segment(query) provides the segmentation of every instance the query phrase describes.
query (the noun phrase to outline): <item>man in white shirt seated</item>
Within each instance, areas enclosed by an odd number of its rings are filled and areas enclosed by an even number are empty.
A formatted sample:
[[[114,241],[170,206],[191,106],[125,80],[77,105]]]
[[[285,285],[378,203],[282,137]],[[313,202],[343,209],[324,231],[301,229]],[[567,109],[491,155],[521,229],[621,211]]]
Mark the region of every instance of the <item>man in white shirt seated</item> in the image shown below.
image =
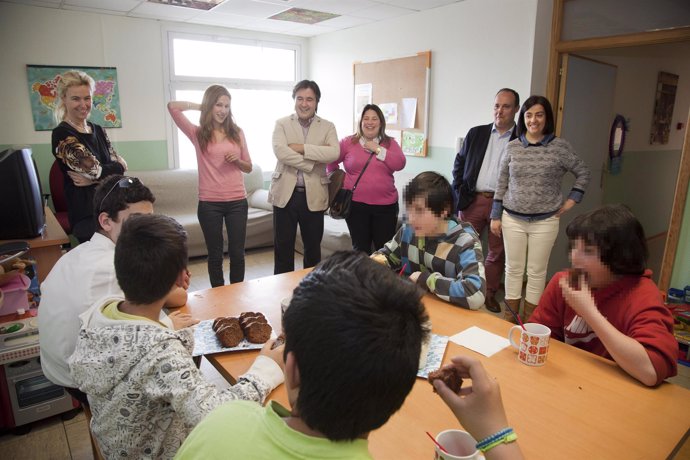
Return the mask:
[[[60,258],[41,285],[42,296],[38,313],[41,364],[44,375],[54,383],[65,387],[70,394],[81,402],[87,404],[86,396],[78,390],[71,376],[67,360],[74,351],[80,328],[79,316],[103,296],[124,296],[115,276],[114,259],[115,245],[123,223],[131,214],[152,214],[155,198],[150,190],[136,178],[114,175],[106,178],[96,190],[94,200],[97,231],[90,240],[69,251]],[[163,313],[160,321],[179,329],[198,323],[190,315],[174,312],[167,316]],[[166,302],[165,307],[178,307],[186,304],[189,279],[187,275],[184,288],[179,288],[170,294]]]

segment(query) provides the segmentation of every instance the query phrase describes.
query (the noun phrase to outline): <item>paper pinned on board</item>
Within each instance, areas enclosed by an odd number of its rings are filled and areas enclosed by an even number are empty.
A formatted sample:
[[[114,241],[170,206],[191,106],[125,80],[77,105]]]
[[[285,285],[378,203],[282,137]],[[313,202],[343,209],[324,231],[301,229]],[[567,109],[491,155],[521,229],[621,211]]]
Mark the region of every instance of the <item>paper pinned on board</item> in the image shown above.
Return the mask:
[[[379,107],[383,113],[386,124],[389,125],[398,124],[398,103],[380,103]]]
[[[400,123],[399,125],[400,129],[411,129],[415,128],[415,124],[417,104],[417,98],[402,98],[402,108],[400,112]]]

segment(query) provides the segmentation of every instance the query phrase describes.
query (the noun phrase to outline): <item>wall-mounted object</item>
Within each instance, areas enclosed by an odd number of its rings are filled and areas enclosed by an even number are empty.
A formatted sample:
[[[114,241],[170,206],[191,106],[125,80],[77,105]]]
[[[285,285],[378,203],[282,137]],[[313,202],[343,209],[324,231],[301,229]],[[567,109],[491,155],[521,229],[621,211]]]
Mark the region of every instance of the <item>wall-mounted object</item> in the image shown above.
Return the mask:
[[[121,128],[122,124],[117,75],[117,69],[113,67],[90,67],[35,65],[27,65],[27,76],[31,109],[33,117],[35,130],[40,131],[52,130],[56,125],[53,115],[54,109],[58,101],[57,86],[61,74],[70,70],[79,70],[85,72],[95,80],[95,86],[92,96],[92,107],[89,120],[105,128]]]
[[[354,63],[353,67],[355,91],[354,116],[356,126],[362,113],[358,110],[367,99],[380,106],[388,118],[386,125],[387,134],[400,140],[403,151],[406,155],[425,157],[428,149],[431,51],[424,51],[414,56],[367,63]],[[395,116],[393,119],[393,107],[395,107]]]
[[[622,156],[625,144],[626,132],[629,129],[625,118],[618,113],[615,117],[611,127],[609,143],[609,171],[612,175],[616,175],[620,173],[622,169]]]
[[[679,76],[671,73],[660,71],[658,77],[655,104],[652,122],[650,138],[650,144],[667,144],[668,142],[670,129],[678,83]]]

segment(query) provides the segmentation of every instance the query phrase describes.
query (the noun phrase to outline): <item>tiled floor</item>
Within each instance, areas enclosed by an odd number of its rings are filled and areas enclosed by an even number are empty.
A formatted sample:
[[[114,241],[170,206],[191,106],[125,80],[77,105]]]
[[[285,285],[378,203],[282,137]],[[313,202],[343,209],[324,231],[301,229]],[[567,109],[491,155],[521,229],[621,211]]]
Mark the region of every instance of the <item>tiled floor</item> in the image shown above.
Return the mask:
[[[15,435],[10,431],[0,432],[0,457],[4,460],[93,460],[87,423],[82,411],[70,420],[63,420],[59,415],[33,424],[30,432],[24,435]],[[273,252],[272,248],[247,251],[245,280],[273,275]],[[210,288],[205,259],[191,259],[189,268],[192,275],[190,292]],[[222,389],[230,385],[204,358],[200,367],[207,379]],[[690,368],[679,365],[679,375],[669,380],[678,385],[690,388]],[[674,458],[678,460],[690,458],[690,440]],[[301,254],[296,253],[296,268],[301,268],[302,264]],[[226,280],[228,280],[228,262],[226,256],[224,271]]]
[[[63,420],[64,416],[55,416],[32,424],[31,429],[28,433],[21,435],[14,435],[11,430],[4,432],[0,431],[0,459],[9,460],[93,460],[92,449],[89,436],[88,425],[83,412],[79,409],[77,415],[68,420]],[[221,389],[229,387],[229,383],[221,376],[209,362],[203,359],[200,368],[207,379]]]
[[[11,430],[0,431],[0,458],[4,460],[92,460],[92,453],[87,423],[83,412],[79,412],[73,419],[63,421],[61,416],[55,416],[32,424],[31,431],[23,435],[14,435]],[[245,273],[246,280],[273,275],[273,247],[247,251]],[[192,274],[189,292],[210,288],[205,258],[190,259],[189,269]],[[206,360],[202,360],[201,369],[207,379],[222,389],[230,385]],[[297,269],[302,269],[302,255],[295,253],[295,264]],[[229,280],[228,269],[228,260],[226,255],[224,266],[225,280]]]
[[[254,249],[246,251],[245,264],[245,280],[249,280],[273,275],[274,266],[273,247]],[[206,257],[191,259],[188,268],[192,274],[189,291],[191,292],[211,288],[207,270]],[[227,254],[224,259],[224,277],[226,284],[229,283],[229,262]],[[295,269],[302,269],[302,255],[295,252]]]

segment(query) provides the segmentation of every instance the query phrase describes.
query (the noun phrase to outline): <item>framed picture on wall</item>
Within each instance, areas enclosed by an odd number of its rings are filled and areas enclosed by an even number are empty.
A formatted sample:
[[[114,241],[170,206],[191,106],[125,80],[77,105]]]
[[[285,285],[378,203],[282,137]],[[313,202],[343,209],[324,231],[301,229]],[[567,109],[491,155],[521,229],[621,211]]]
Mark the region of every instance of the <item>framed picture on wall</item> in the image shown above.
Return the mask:
[[[61,74],[70,70],[79,70],[85,72],[95,80],[95,86],[92,101],[92,107],[89,120],[106,128],[121,128],[122,124],[117,76],[117,69],[113,67],[87,67],[65,66],[27,65],[27,79],[29,91],[29,96],[34,125],[36,131],[52,130],[57,124],[54,119],[53,112],[58,101],[57,86]]]
[[[650,144],[667,144],[669,140],[669,135],[678,84],[679,76],[677,75],[661,71],[658,76],[654,111],[650,136]]]

